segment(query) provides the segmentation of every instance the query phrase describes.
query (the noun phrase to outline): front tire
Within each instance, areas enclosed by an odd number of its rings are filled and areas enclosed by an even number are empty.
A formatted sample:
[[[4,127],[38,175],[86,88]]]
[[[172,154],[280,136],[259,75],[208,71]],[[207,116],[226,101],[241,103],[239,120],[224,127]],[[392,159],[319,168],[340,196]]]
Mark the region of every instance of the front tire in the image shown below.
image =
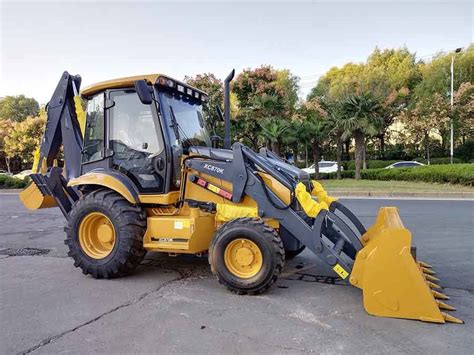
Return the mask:
[[[285,253],[281,239],[274,229],[264,223],[261,219],[251,218],[239,218],[226,223],[217,231],[209,248],[209,261],[213,274],[217,276],[218,281],[233,292],[240,294],[259,294],[267,290],[277,279],[283,267],[285,259]]]
[[[98,279],[103,278],[107,279],[125,275],[131,272],[141,261],[146,253],[143,247],[143,238],[146,228],[146,215],[143,209],[131,204],[116,192],[108,189],[99,189],[82,196],[73,206],[68,218],[68,223],[65,229],[67,236],[65,243],[69,248],[68,255],[74,259],[74,266],[81,268],[84,274],[89,274]]]

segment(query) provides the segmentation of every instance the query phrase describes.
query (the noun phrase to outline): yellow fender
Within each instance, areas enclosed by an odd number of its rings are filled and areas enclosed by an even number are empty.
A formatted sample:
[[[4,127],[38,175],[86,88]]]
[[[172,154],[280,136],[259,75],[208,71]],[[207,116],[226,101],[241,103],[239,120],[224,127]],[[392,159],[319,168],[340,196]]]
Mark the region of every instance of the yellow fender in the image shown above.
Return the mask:
[[[98,185],[103,186],[110,189],[115,191],[125,198],[128,201],[133,204],[138,203],[138,194],[131,188],[127,187],[125,183],[119,180],[121,179],[110,174],[95,172],[91,172],[81,176],[77,178],[72,179],[68,182],[68,186]]]

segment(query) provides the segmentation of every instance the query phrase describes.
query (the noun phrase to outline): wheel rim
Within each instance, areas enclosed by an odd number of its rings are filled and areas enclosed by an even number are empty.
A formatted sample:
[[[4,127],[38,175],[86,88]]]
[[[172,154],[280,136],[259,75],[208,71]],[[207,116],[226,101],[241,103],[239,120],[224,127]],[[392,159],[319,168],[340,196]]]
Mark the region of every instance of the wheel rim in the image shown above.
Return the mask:
[[[108,256],[114,248],[116,238],[115,237],[115,230],[113,225],[109,218],[105,214],[98,212],[92,212],[84,217],[81,222],[79,228],[79,241],[81,248],[85,254],[94,259],[102,259]]]
[[[238,238],[229,243],[226,248],[224,254],[224,259],[226,267],[232,274],[241,278],[250,278],[256,275],[261,270],[263,262],[263,257],[260,248],[251,240],[244,238]]]

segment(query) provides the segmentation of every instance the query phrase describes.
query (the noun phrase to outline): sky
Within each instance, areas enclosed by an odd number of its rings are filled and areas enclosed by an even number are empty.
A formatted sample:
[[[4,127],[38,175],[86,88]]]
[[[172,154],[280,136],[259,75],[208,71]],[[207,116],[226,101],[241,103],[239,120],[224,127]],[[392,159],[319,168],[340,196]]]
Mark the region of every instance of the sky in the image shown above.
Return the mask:
[[[36,98],[42,105],[49,100],[63,71],[82,75],[82,87],[100,81],[125,76],[149,73],[163,73],[182,80],[185,75],[212,72],[222,80],[234,67],[238,73],[244,69],[269,64],[279,69],[290,69],[292,73],[300,77],[300,96],[304,97],[316,83],[318,77],[334,66],[341,66],[348,62],[363,62],[374,48],[396,48],[405,46],[420,58],[428,61],[435,53],[466,46],[473,42],[474,2],[461,0],[443,1],[319,1],[166,1],[18,1],[0,0],[0,96],[24,94]]]

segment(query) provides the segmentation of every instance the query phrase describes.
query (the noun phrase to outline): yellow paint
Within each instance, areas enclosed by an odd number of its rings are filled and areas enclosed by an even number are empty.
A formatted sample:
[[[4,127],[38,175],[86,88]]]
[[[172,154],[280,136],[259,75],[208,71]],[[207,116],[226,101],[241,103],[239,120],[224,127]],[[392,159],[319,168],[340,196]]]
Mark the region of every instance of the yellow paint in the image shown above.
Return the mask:
[[[224,252],[224,260],[226,268],[234,275],[240,278],[246,279],[256,276],[261,269],[263,264],[263,257],[260,249],[257,244],[250,240],[245,238],[237,238],[228,244]]]
[[[178,191],[173,191],[166,194],[142,194],[138,196],[139,202],[141,203],[148,204],[152,204],[169,205],[177,202],[179,198],[180,192]]]
[[[154,84],[160,75],[161,74],[145,74],[141,75],[119,78],[105,81],[93,84],[85,88],[81,91],[81,95],[86,97],[107,89],[133,87],[135,81],[140,80],[146,80],[149,84]]]
[[[130,203],[135,204],[138,202],[130,192],[125,185],[121,183],[118,179],[110,175],[96,172],[91,172],[81,176],[77,178],[72,179],[68,182],[68,186],[96,185],[98,185],[106,187],[117,192],[130,202]]]
[[[34,182],[31,182],[19,195],[20,200],[27,209],[33,210],[47,208],[56,207],[57,205],[56,200],[51,196],[44,196],[35,184]]]
[[[215,232],[214,215],[199,210],[195,208],[192,209],[185,207],[177,215],[152,215],[147,218],[147,230],[144,237],[144,248],[150,251],[158,251],[172,253],[186,253],[193,254],[203,252],[207,250]]]
[[[220,189],[212,184],[208,184],[207,188],[211,191],[215,193],[219,193]]]
[[[266,186],[276,194],[286,205],[290,203],[291,199],[291,197],[290,190],[288,189],[282,184],[277,180],[267,173],[259,172],[258,174],[261,176]]]
[[[337,198],[332,197],[328,196],[327,192],[324,189],[322,185],[318,182],[314,180],[312,180],[313,189],[311,193],[312,195],[316,196],[318,200],[321,204],[323,202],[328,206],[330,206],[333,202],[337,201]]]
[[[159,77],[164,77],[172,80],[176,83],[193,90],[203,94],[207,94],[205,92],[180,81],[165,75],[159,74],[145,74],[141,75],[119,78],[105,81],[94,84],[87,87],[82,90],[81,93],[82,96],[87,97],[99,92],[107,89],[118,88],[122,88],[133,87],[135,81],[140,80],[146,80],[150,84],[155,84]]]
[[[33,163],[32,170],[35,174],[38,171],[40,155],[40,146],[38,146],[35,151],[33,155]]]
[[[81,99],[79,95],[75,95],[74,98],[75,108],[76,114],[80,128],[82,136],[84,137],[85,131],[86,119],[86,115],[82,107],[81,103]]]
[[[375,224],[369,228],[362,238],[363,248],[357,253],[350,279],[351,284],[363,290],[364,305],[367,313],[378,316],[414,319],[431,322],[442,323],[449,321],[440,310],[433,294],[417,264],[411,254],[411,234],[404,226],[395,207],[382,207],[379,212]]]
[[[78,230],[78,237],[81,250],[89,257],[100,260],[108,256],[112,251],[116,242],[114,226],[110,220],[105,214],[98,212],[91,212],[84,217],[81,221]]]
[[[309,192],[307,192],[306,187],[303,183],[299,182],[296,187],[295,194],[297,199],[303,209],[308,216],[313,218],[317,216],[322,209],[328,210],[328,205],[324,202],[319,203],[314,200]]]
[[[216,220],[221,222],[224,221],[229,221],[238,218],[250,217],[257,218],[258,216],[258,208],[254,207],[239,206],[227,204],[219,204],[219,202],[216,206]]]
[[[336,264],[333,268],[333,269],[342,279],[346,279],[349,274],[343,267],[338,264]]]

